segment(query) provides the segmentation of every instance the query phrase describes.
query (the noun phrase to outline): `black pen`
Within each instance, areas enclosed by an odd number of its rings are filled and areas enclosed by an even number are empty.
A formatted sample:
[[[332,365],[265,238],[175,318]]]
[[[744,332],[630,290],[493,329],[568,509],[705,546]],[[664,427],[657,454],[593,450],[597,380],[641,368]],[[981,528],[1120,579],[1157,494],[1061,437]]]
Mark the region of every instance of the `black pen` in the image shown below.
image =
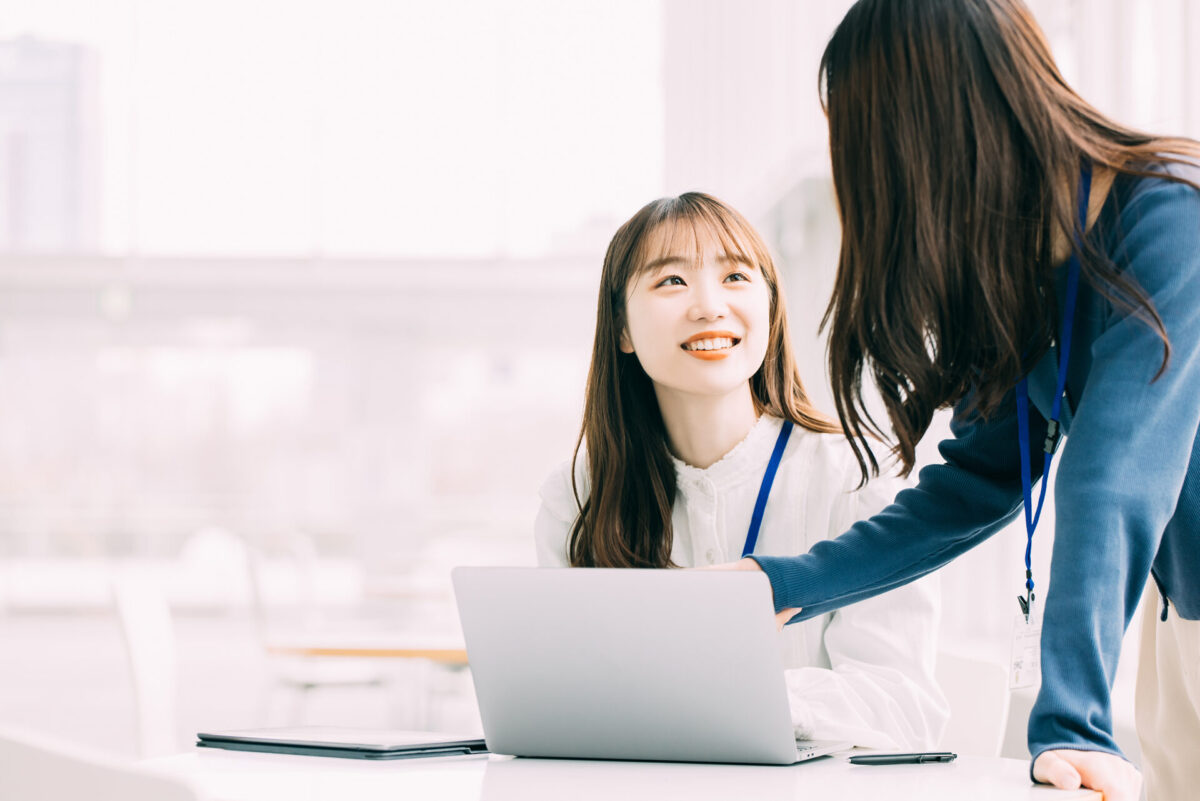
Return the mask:
[[[950,752],[925,752],[923,753],[892,753],[862,754],[849,757],[849,762],[853,764],[871,765],[911,764],[932,763],[945,763],[955,760],[957,755]]]

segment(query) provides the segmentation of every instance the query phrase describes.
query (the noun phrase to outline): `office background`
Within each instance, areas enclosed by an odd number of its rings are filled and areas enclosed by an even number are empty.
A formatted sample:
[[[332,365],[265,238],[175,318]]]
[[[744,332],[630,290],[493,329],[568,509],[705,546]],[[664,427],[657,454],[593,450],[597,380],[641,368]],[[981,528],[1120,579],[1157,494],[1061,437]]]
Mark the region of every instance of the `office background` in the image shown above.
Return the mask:
[[[267,611],[299,607],[310,617],[368,614],[383,622],[451,628],[445,572],[456,563],[532,563],[531,528],[541,479],[571,452],[578,427],[600,261],[614,228],[650,198],[699,188],[740,207],[764,232],[781,262],[804,379],[821,407],[832,409],[817,325],[832,283],[838,240],[815,71],[823,46],[849,2],[662,0],[452,2],[42,0],[6,6],[0,17],[0,719],[134,749],[130,682],[114,625],[108,577],[127,566],[153,576],[170,602],[179,634],[179,733],[258,722],[264,676],[251,620],[256,591]],[[1184,43],[1200,39],[1200,10],[1185,0],[1037,0],[1031,4],[1069,81],[1098,108],[1135,127],[1200,137],[1200,57]],[[1005,657],[1023,569],[1024,531],[1013,527],[943,572],[944,647]],[[307,709],[310,720],[385,725],[417,706],[393,692],[387,708],[350,691]],[[462,676],[430,676],[411,666],[392,666],[392,683],[451,698],[436,725],[471,725]],[[1044,587],[1053,532],[1049,513],[1034,549]],[[257,590],[242,566],[254,551],[270,566]]]

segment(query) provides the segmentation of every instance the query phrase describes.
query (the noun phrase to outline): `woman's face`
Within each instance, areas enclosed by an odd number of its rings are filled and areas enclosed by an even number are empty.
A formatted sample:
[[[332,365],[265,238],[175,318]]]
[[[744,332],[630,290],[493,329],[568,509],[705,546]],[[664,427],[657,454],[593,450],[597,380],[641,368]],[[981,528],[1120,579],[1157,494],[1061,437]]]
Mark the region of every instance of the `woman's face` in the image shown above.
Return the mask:
[[[650,231],[647,252],[655,256],[630,281],[626,289],[626,326],[620,344],[622,352],[635,354],[660,395],[663,391],[704,396],[722,395],[739,390],[762,365],[767,349],[770,320],[770,289],[759,268],[726,249],[716,237],[700,231],[692,232],[688,222],[667,222]]]

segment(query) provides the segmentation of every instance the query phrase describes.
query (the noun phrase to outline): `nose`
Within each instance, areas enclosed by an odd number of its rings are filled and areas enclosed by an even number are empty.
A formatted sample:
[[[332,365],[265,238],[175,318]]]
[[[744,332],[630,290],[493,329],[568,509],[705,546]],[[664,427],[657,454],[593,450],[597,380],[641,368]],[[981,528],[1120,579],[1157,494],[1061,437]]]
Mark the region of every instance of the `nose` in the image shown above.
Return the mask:
[[[689,319],[693,321],[712,321],[722,319],[726,316],[728,309],[719,286],[714,286],[708,281],[698,281],[693,287],[691,305],[689,309]]]

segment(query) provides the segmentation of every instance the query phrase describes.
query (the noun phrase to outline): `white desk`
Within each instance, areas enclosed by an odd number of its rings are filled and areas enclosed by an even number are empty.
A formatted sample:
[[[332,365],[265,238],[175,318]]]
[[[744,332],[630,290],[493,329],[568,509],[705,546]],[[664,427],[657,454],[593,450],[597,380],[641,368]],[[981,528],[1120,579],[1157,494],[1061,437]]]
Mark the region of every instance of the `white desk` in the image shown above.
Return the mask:
[[[1100,801],[1100,794],[1089,791],[1060,791],[1030,784],[1027,761],[962,757],[949,765],[855,766],[838,757],[788,767],[518,759],[507,757],[464,757],[372,762],[361,760],[247,753],[197,749],[191,753],[153,760],[144,764],[155,769],[189,777],[212,801],[314,801],[352,799],[359,801],[436,798],[440,801],[531,801],[568,798],[572,801],[639,801],[697,801],[753,798],[757,801],[797,800],[962,801],[1012,801],[1020,798],[1041,801]]]

